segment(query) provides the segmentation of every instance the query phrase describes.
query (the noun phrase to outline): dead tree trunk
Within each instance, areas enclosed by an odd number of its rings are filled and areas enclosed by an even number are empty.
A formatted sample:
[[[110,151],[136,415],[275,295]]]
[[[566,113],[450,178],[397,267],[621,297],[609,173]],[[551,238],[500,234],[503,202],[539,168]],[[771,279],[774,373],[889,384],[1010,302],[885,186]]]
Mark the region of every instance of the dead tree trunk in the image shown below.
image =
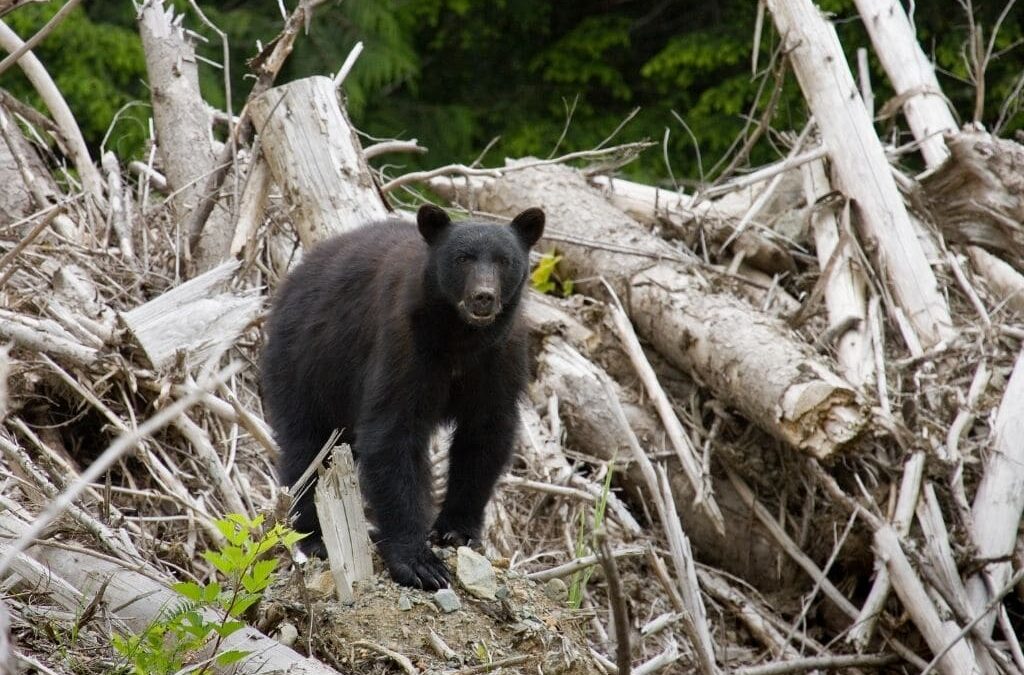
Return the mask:
[[[199,90],[197,63],[193,46],[174,17],[173,7],[165,7],[162,0],[147,0],[141,9],[139,21],[153,101],[153,109],[159,153],[170,188],[178,194],[173,203],[175,220],[178,224],[177,240],[180,252],[187,244],[189,234],[184,227],[187,217],[199,204],[207,176],[215,171],[216,159],[210,133],[211,121]],[[192,252],[199,272],[210,270],[227,257],[232,236],[231,219],[225,211],[218,209],[213,212],[202,233],[197,251]]]
[[[373,181],[356,134],[338,100],[332,80],[324,77],[311,77],[271,89],[251,103],[253,121],[260,133],[261,146],[275,181],[280,187],[295,215],[295,222],[302,245],[308,248],[318,241],[369,222],[386,218],[389,211]]]

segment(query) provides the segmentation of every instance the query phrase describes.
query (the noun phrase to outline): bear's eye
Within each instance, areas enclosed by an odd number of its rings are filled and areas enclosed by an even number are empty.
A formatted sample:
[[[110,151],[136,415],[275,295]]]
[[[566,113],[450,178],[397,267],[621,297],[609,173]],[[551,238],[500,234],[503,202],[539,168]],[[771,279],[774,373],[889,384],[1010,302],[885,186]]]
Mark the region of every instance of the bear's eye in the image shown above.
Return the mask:
[[[470,261],[470,256],[466,254],[459,254],[456,258],[456,263],[460,264],[464,264]]]

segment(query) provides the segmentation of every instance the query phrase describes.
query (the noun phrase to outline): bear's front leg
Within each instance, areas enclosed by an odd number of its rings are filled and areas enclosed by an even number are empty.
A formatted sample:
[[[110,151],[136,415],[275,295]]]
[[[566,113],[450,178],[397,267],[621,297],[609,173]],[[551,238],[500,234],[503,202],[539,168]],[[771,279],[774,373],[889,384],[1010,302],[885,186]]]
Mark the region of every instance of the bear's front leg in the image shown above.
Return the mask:
[[[480,399],[460,413],[456,420],[456,429],[449,452],[449,467],[447,491],[441,511],[432,529],[432,537],[441,544],[452,546],[480,544],[485,508],[512,454],[519,420],[515,399],[511,398],[511,403]]]
[[[360,483],[364,496],[372,508],[376,525],[375,543],[393,579],[400,584],[430,590],[449,586],[450,574],[446,566],[427,546],[428,527],[431,509],[430,496],[431,475],[428,457],[429,428],[411,416],[391,414],[373,417],[358,426],[356,437]]]

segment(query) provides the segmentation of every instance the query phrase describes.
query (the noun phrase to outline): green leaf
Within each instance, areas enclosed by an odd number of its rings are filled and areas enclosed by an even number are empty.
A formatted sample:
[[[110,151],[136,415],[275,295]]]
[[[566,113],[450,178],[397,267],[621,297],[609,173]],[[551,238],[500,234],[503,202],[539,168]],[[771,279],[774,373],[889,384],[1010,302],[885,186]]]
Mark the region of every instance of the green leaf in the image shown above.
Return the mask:
[[[200,585],[194,582],[179,582],[172,584],[171,588],[189,600],[196,602],[201,601],[203,589]]]
[[[264,590],[271,582],[271,574],[277,566],[277,560],[273,559],[268,559],[255,562],[250,571],[242,577],[241,581],[246,590],[253,593]]]
[[[215,581],[212,581],[203,588],[203,592],[202,601],[208,604],[214,603],[221,594],[221,584]]]
[[[229,609],[229,614],[232,616],[241,616],[247,609],[260,600],[262,595],[253,593],[255,594],[240,594]]]
[[[283,537],[283,543],[290,551],[297,542],[309,535],[309,533],[302,533],[292,530],[288,530],[286,534]]]
[[[219,519],[214,522],[216,527],[230,544],[237,546],[241,546],[248,536],[248,532],[231,521],[223,519]]]
[[[213,629],[221,638],[225,638],[236,632],[246,625],[244,622],[236,620],[228,620],[223,623],[213,627]]]
[[[250,654],[249,652],[241,650],[228,650],[217,655],[216,664],[220,666],[227,666],[238,662]]]

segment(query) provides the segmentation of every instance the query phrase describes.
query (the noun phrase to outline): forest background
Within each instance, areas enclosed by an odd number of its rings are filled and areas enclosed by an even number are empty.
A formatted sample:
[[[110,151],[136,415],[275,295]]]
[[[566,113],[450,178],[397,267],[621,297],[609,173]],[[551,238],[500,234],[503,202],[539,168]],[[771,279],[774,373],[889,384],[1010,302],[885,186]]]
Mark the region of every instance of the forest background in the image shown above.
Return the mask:
[[[415,137],[431,151],[425,157],[402,157],[404,171],[474,160],[489,146],[484,164],[500,163],[504,157],[542,156],[596,147],[614,133],[618,142],[648,138],[663,144],[663,152],[649,151],[623,172],[652,185],[711,180],[743,129],[768,114],[777,129],[801,129],[806,110],[794,77],[779,66],[777,36],[766,26],[755,64],[752,54],[757,8],[750,0],[576,0],[346,0],[321,7],[308,39],[301,40],[277,81],[336,71],[357,40],[366,45],[357,67],[345,82],[348,109],[356,126],[371,137]],[[90,145],[114,150],[123,161],[144,156],[151,114],[144,59],[131,1],[85,1],[35,50],[67,99]],[[1021,89],[1024,66],[1024,8],[1011,2],[977,4],[931,0],[911,7],[919,41],[937,65],[940,84],[956,110],[969,111],[992,132],[1007,137],[1024,128]],[[281,0],[222,0],[198,3],[207,17],[227,35],[231,56],[231,108],[236,114],[253,81],[239,66],[278,33],[282,19]],[[204,98],[219,109],[228,110],[221,39],[196,19],[188,26],[208,40],[198,51],[210,62],[199,67]],[[833,14],[850,62],[856,64],[856,49],[870,44],[852,1],[824,0],[818,6]],[[60,8],[59,2],[22,8],[5,19],[21,35],[31,35]],[[17,68],[0,77],[0,85],[22,100],[38,103],[37,95]],[[773,134],[765,134],[751,152],[751,165],[761,165],[778,157]],[[891,99],[886,78],[872,58],[871,75],[877,101]],[[986,61],[991,27],[1000,26]],[[885,130],[887,107],[875,112]],[[177,10],[186,11],[189,0],[176,0]]]

